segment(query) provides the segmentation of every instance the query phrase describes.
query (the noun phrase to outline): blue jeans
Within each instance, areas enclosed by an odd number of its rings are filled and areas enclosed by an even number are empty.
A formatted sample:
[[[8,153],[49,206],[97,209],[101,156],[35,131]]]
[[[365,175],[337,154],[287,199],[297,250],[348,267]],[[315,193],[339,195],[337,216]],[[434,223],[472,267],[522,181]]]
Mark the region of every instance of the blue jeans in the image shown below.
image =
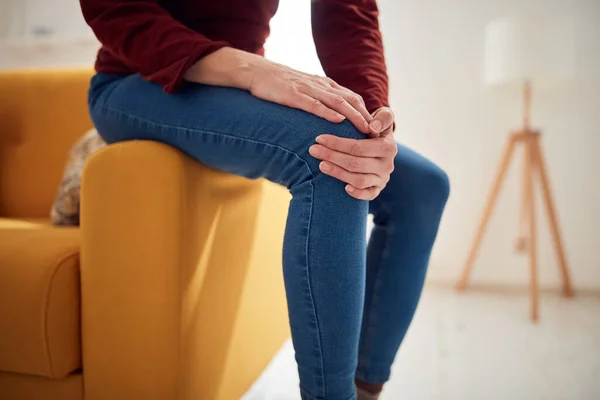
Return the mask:
[[[160,87],[135,75],[123,76],[99,74],[93,78],[89,96],[89,106],[93,121],[101,136],[109,143],[137,139],[163,142],[180,150],[208,166],[253,179],[262,177],[287,187],[292,195],[284,240],[283,269],[292,335],[299,372],[303,400],[350,400],[356,398],[354,378],[373,383],[382,383],[388,380],[391,366],[416,309],[425,277],[429,257],[449,191],[448,176],[430,161],[401,145],[395,160],[395,169],[387,186],[376,199],[370,202],[354,199],[345,192],[343,183],[319,172],[318,161],[307,152],[319,134],[328,133],[348,138],[369,140],[348,122],[334,124],[308,113],[256,98],[246,91],[230,88],[190,84],[176,94],[165,94]],[[368,212],[373,214],[375,225],[367,246],[365,233]]]

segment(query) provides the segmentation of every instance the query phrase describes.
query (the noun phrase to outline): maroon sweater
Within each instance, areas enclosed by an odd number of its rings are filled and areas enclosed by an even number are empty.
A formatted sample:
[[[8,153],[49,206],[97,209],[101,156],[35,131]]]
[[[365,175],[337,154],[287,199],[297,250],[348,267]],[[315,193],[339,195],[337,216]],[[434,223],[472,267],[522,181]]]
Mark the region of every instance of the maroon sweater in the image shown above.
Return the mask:
[[[146,79],[161,84],[168,93],[176,92],[184,83],[183,78],[188,68],[201,58],[225,46],[229,46],[257,54],[263,54],[263,45],[269,34],[269,22],[277,10],[279,0],[80,0],[85,19],[103,45],[99,52],[96,64],[97,71],[112,73],[139,73]],[[311,0],[313,36],[319,58],[326,74],[340,84],[363,96],[369,111],[388,105],[388,81],[379,26],[376,0]]]

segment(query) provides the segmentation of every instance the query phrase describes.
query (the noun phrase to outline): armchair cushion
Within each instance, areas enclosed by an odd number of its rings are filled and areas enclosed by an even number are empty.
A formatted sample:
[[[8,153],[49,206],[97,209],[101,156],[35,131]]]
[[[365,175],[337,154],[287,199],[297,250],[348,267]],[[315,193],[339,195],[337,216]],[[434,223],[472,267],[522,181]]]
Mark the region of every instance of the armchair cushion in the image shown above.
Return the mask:
[[[87,93],[93,72],[91,68],[84,69],[63,69],[0,71],[0,216],[16,218],[47,218],[59,185],[69,150],[81,135],[92,127],[87,105]]]
[[[75,228],[54,228],[47,222],[6,219],[0,218],[0,321],[2,328],[0,339],[0,371],[37,375],[53,378],[62,378],[81,367],[79,268],[79,230]]]

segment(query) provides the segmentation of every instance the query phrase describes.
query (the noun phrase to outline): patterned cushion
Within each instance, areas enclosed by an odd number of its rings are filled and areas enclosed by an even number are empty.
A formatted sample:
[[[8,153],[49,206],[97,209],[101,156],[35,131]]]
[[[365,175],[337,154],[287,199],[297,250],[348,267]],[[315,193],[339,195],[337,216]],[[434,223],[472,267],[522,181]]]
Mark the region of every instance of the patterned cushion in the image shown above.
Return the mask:
[[[80,192],[82,172],[86,161],[90,155],[106,145],[106,144],[94,128],[85,134],[74,146],[71,150],[59,190],[51,211],[51,221],[53,225],[66,226],[79,226],[80,197]]]

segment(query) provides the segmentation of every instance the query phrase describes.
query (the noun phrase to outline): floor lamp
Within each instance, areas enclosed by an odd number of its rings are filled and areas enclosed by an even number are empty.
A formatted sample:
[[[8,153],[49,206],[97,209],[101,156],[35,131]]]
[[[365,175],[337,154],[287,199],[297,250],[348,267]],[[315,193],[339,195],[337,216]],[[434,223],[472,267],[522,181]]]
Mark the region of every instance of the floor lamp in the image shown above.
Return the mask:
[[[545,86],[549,83],[567,78],[571,75],[573,54],[572,27],[567,19],[537,16],[507,18],[491,22],[486,29],[485,48],[486,83],[491,86],[517,86],[521,89],[523,105],[522,125],[520,129],[510,134],[501,161],[497,175],[495,179],[466,262],[456,285],[457,290],[466,289],[473,266],[496,202],[510,162],[518,146],[522,147],[524,156],[523,165],[520,225],[520,233],[517,243],[517,251],[528,253],[530,274],[530,316],[533,321],[537,321],[539,314],[539,293],[537,271],[537,245],[535,187],[537,181],[540,185],[554,247],[560,269],[562,285],[562,291],[565,296],[573,296],[573,291],[566,256],[551,191],[546,164],[540,144],[541,138],[540,131],[532,128],[530,122],[531,99],[533,86]]]

